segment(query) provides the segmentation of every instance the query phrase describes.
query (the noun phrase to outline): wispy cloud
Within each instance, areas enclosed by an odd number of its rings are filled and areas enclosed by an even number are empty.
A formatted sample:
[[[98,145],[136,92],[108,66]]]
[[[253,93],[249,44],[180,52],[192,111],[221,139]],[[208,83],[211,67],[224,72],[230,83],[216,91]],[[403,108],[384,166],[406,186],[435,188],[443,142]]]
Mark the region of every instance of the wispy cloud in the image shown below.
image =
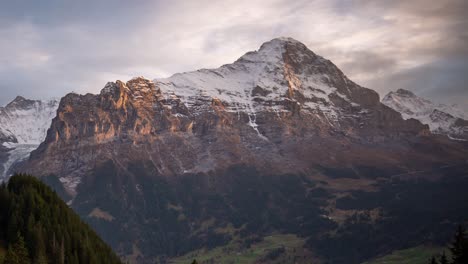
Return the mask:
[[[0,90],[0,104],[4,104],[18,94],[33,97],[61,96],[68,92],[98,92],[107,81],[141,75],[151,78],[167,76],[177,72],[216,67],[233,61],[249,50],[255,50],[264,42],[279,36],[291,36],[303,42],[317,53],[330,59],[355,81],[382,93],[399,88],[405,88],[446,103],[468,104],[468,91],[466,75],[468,71],[468,21],[466,17],[468,2],[461,0],[438,1],[434,3],[418,0],[409,1],[327,0],[313,1],[257,0],[193,1],[132,1],[114,0],[92,1],[69,1],[48,0],[44,1],[9,1],[0,5]]]

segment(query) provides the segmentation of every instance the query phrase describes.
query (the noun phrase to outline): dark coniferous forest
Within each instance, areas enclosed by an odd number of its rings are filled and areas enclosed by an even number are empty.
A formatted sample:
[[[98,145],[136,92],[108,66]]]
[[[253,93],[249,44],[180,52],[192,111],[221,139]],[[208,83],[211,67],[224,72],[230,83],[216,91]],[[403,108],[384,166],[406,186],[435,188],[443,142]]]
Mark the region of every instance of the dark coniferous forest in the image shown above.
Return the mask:
[[[449,252],[451,257],[448,257],[444,250],[439,256],[433,256],[429,263],[432,264],[468,264],[468,239],[466,231],[464,227],[460,225],[457,230],[453,238],[453,240],[449,248]]]
[[[16,175],[11,177],[8,183],[0,185],[0,263],[10,264],[35,263],[65,263],[69,264],[82,263],[121,263],[119,259],[113,252],[94,232],[90,227],[86,224],[59,198],[57,194],[44,184],[34,177],[25,175]]]

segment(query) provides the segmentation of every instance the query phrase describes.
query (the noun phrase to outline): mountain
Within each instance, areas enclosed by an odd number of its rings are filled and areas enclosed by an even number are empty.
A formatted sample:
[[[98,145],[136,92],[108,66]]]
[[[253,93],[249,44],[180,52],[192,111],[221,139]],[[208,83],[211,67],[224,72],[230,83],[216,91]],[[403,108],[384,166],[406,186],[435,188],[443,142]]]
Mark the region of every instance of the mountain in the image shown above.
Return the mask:
[[[395,92],[390,92],[382,99],[382,103],[401,113],[403,118],[406,119],[413,118],[419,120],[421,123],[429,125],[431,131],[434,133],[447,135],[455,140],[468,140],[468,114],[459,109],[455,106],[449,106],[441,104],[436,104],[426,99],[417,96],[409,90],[400,89]]]
[[[6,179],[11,173],[10,168],[19,162],[27,158],[32,150],[36,149],[45,138],[47,130],[50,126],[52,118],[56,115],[56,110],[60,101],[56,100],[41,101],[25,99],[24,97],[18,96],[11,102],[4,107],[0,107],[0,178]]]
[[[150,81],[143,78],[136,78],[126,83],[119,81],[107,84],[99,95],[86,95],[70,94],[63,98],[44,143],[33,153],[32,164],[39,159],[44,173],[56,174],[60,170],[67,178],[61,178],[69,192],[73,193],[87,171],[97,164],[109,160],[119,164],[123,154],[124,164],[134,160],[148,159],[161,175],[170,176],[191,173],[203,173],[236,164],[240,161],[247,163],[260,163],[276,172],[302,171],[310,166],[309,162],[298,166],[304,157],[289,160],[286,153],[298,151],[296,144],[289,145],[289,141],[298,138],[310,139],[325,138],[336,141],[335,133],[350,139],[364,137],[368,142],[379,141],[379,137],[394,134],[418,135],[428,133],[428,128],[413,120],[403,121],[398,113],[381,104],[377,92],[359,86],[348,79],[335,65],[310,51],[302,44],[294,40],[279,38],[263,44],[259,51],[248,53],[231,65],[226,65],[216,70],[205,70],[175,75],[168,79]],[[102,146],[96,152],[90,146]],[[59,161],[65,158],[69,161],[63,163]],[[324,156],[324,161],[333,162]]]
[[[8,184],[0,186],[0,250],[0,263],[7,263],[121,263],[119,259],[105,243],[96,235],[92,229],[81,220],[51,189],[34,177],[23,175],[15,175],[9,179]]]
[[[251,262],[266,263],[294,258],[296,263],[358,263],[400,247],[418,245],[424,240],[444,241],[445,230],[453,230],[451,224],[457,219],[468,219],[466,204],[458,200],[467,197],[458,189],[468,187],[464,176],[468,171],[466,143],[431,134],[427,126],[414,119],[403,120],[400,113],[381,103],[378,94],[351,81],[333,63],[314,53],[301,43],[291,38],[277,38],[263,44],[258,51],[249,52],[233,63],[217,68],[177,74],[165,79],[148,80],[139,76],[127,82],[108,82],[99,94],[69,94],[62,99],[45,139],[18,168],[37,175],[56,190],[118,253],[131,263],[171,262],[174,257],[194,256],[203,252],[231,252],[235,256],[246,254],[255,248],[267,249]],[[294,248],[280,248],[278,240],[289,240]],[[434,192],[445,199],[433,201]],[[430,237],[423,230],[437,230]],[[213,255],[205,261],[218,262]],[[429,200],[433,207],[425,206]]]

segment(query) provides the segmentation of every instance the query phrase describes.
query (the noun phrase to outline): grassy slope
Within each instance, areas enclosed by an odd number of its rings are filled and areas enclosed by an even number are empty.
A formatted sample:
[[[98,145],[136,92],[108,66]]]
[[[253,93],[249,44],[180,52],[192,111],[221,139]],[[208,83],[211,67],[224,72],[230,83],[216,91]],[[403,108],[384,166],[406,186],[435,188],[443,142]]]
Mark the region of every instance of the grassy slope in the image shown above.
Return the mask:
[[[363,263],[364,264],[428,264],[432,256],[440,254],[444,249],[444,248],[438,247],[420,246],[408,249],[395,251],[388,255],[378,258],[374,260]],[[446,249],[446,253],[448,253]]]
[[[284,254],[274,261],[280,261],[294,253],[296,255],[301,255],[302,248],[304,243],[304,240],[294,235],[288,234],[274,235],[265,237],[263,241],[254,244],[249,248],[244,248],[237,242],[232,242],[223,247],[218,247],[211,250],[203,250],[191,252],[185,255],[172,260],[170,263],[182,264],[191,263],[192,259],[197,259],[198,263],[210,263],[212,260],[215,263],[254,263],[266,255],[273,250],[285,247],[285,254]]]
[[[311,254],[304,254],[301,251],[304,244],[304,240],[294,235],[289,234],[285,235],[274,235],[266,237],[261,242],[254,244],[249,249],[242,248],[238,242],[233,242],[223,247],[218,247],[211,250],[206,250],[194,251],[180,257],[171,260],[170,263],[179,264],[191,263],[193,259],[197,259],[198,263],[230,263],[234,264],[247,263],[256,263],[273,250],[283,247],[286,249],[285,253],[273,261],[267,263],[291,263],[291,257],[297,256],[300,259],[295,259],[295,263],[303,263],[300,261],[310,261]],[[445,251],[449,257],[447,249],[440,247],[422,246],[395,251],[388,255],[369,261],[362,264],[427,264],[432,256],[439,256],[442,251]],[[303,255],[307,259],[302,259]]]

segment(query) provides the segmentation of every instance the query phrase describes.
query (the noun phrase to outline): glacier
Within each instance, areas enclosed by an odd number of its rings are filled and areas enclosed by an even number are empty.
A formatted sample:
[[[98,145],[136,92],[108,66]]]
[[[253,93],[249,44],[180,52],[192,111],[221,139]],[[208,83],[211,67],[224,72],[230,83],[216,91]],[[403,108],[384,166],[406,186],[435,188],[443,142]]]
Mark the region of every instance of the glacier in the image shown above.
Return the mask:
[[[55,116],[59,103],[59,99],[41,100],[31,100],[18,96],[11,102],[4,107],[0,107],[0,143],[3,147],[1,151],[5,153],[6,159],[3,160],[0,169],[0,179],[5,180],[10,176],[12,167],[17,163],[29,157],[30,153],[39,146],[46,136],[47,130],[50,126],[52,120]]]

